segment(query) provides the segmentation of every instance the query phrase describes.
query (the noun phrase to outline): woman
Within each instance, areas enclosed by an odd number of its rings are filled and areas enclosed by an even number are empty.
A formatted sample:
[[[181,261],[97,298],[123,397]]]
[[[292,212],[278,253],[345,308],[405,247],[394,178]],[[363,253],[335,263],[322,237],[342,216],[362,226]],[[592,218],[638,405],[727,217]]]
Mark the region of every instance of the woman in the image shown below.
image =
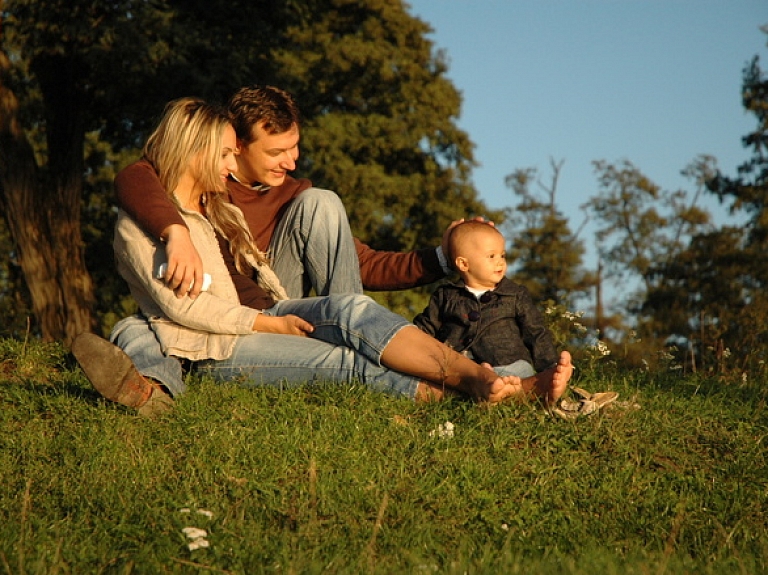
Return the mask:
[[[572,371],[568,354],[555,369],[532,378],[498,377],[493,371],[458,354],[364,295],[325,296],[290,301],[250,236],[239,209],[228,203],[224,195],[228,174],[235,169],[236,135],[226,116],[216,108],[196,99],[187,98],[169,103],[158,127],[148,140],[144,152],[176,202],[212,280],[210,286],[195,299],[177,297],[155,274],[165,260],[164,245],[147,235],[126,213],[120,212],[116,226],[114,244],[119,273],[127,280],[132,294],[147,317],[166,354],[194,361],[196,369],[223,381],[238,378],[253,385],[319,380],[346,381],[355,378],[375,389],[419,399],[440,398],[449,389],[483,400],[498,401],[509,397],[535,395],[551,402],[562,394]],[[242,276],[255,275],[260,290],[271,305],[262,310],[242,305],[221,250],[222,245]]]

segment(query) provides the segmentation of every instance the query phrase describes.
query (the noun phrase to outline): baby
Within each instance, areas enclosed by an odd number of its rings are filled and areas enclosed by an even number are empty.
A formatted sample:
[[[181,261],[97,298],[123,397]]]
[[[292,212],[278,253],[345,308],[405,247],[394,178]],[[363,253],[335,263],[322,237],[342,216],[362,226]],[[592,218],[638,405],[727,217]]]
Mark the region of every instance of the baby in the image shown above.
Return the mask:
[[[522,378],[534,375],[557,364],[558,358],[552,334],[545,324],[543,316],[534,303],[528,290],[506,277],[505,239],[497,229],[488,223],[476,221],[466,221],[455,227],[449,238],[449,258],[461,277],[460,281],[440,286],[434,293],[426,309],[414,319],[414,323],[424,331],[480,363],[489,363],[499,375],[514,375]]]

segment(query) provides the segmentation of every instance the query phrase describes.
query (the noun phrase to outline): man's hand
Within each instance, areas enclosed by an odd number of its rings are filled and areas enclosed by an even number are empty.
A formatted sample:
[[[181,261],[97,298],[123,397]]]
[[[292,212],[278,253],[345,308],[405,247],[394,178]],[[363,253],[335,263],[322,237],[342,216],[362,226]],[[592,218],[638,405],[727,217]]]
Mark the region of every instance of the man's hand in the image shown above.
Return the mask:
[[[476,221],[488,223],[490,225],[495,227],[495,224],[481,216],[477,216],[469,220],[461,219],[452,221],[450,225],[446,229],[443,235],[441,243],[441,248],[451,268],[454,268],[453,257],[449,250],[449,238],[452,231],[456,226],[466,221]]]
[[[163,278],[167,285],[175,291],[177,297],[181,298],[188,294],[191,299],[195,299],[199,294],[203,285],[203,266],[201,258],[191,240],[188,228],[178,224],[170,225],[165,231],[163,235],[166,239],[167,269]]]
[[[292,335],[306,337],[314,331],[314,326],[308,322],[297,316],[289,314],[285,316],[278,317],[268,316],[264,314],[259,314],[254,322],[253,330],[257,332]]]

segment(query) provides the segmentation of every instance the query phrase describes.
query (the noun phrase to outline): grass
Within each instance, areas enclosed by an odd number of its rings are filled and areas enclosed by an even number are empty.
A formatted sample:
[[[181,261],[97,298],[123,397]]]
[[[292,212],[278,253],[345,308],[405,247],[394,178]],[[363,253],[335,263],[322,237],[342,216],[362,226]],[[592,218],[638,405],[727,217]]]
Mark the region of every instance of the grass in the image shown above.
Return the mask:
[[[768,494],[766,381],[733,382],[659,374],[607,372],[579,373],[578,385],[594,391],[612,389],[640,408],[616,407],[574,422],[555,420],[533,406],[512,404],[490,407],[459,401],[422,405],[382,396],[353,385],[250,390],[196,379],[170,415],[152,422],[99,398],[61,346],[0,339],[0,572],[24,574],[81,573],[560,573],[573,574],[768,573]],[[190,526],[206,529],[208,547],[190,551],[183,528]],[[447,420],[454,424],[453,438],[431,433]]]

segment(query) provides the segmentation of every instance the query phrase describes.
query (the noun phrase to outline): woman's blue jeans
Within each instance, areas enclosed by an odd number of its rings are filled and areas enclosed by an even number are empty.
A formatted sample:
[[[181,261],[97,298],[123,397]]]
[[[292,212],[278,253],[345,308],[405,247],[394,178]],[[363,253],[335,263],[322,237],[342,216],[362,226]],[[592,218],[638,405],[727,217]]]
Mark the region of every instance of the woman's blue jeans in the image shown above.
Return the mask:
[[[401,328],[412,325],[365,295],[349,294],[281,301],[263,313],[274,316],[296,315],[311,323],[316,328],[311,337],[306,337],[261,333],[239,336],[232,355],[224,360],[204,360],[196,363],[196,369],[220,381],[237,380],[244,385],[278,385],[320,382],[346,382],[357,380],[374,390],[414,398],[419,383],[419,379],[383,367],[380,362],[382,351]],[[162,382],[174,396],[185,391],[177,358],[163,356],[158,342],[145,320],[138,315],[118,322],[113,331],[112,340],[126,351],[142,374]]]

